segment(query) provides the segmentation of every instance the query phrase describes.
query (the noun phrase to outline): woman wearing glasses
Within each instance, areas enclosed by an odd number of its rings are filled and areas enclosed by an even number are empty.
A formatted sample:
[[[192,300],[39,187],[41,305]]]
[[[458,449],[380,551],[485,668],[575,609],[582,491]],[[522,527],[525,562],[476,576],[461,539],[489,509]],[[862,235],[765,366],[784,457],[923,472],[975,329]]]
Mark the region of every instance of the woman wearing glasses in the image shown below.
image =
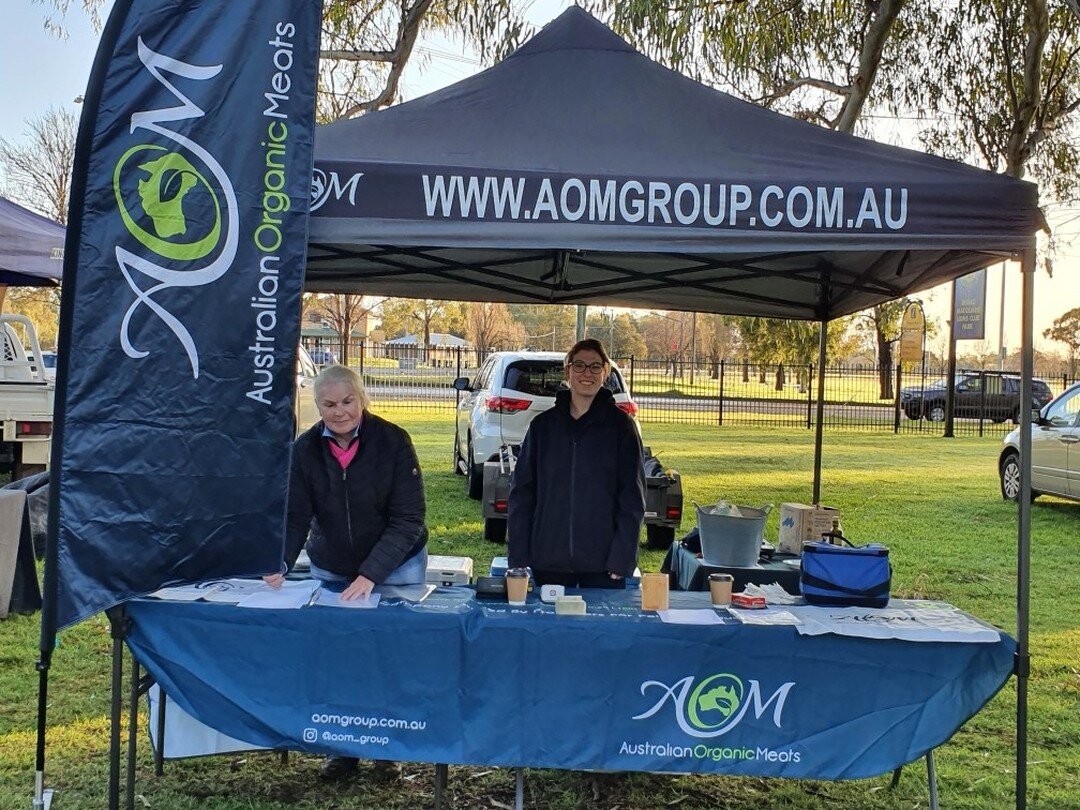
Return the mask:
[[[569,388],[558,392],[554,408],[537,416],[528,427],[515,468],[509,500],[508,543],[509,564],[513,567],[531,566],[537,585],[554,584],[581,588],[624,588],[624,578],[634,572],[644,508],[645,485],[641,441],[632,418],[617,407],[612,394],[604,385],[612,365],[600,341],[589,339],[578,342],[566,355],[564,372]]]

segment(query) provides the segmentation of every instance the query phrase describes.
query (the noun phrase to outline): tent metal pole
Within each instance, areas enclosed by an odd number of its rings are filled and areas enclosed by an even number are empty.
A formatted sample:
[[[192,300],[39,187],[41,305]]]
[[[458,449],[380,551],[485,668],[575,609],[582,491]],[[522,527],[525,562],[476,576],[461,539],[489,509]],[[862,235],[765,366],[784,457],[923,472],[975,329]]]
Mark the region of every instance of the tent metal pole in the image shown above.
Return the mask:
[[[817,392],[813,484],[813,494],[811,503],[816,504],[820,503],[823,434],[826,359],[828,322],[827,315],[827,306],[830,294],[830,282],[829,273],[826,269],[823,273],[820,289],[820,319],[817,376]]]
[[[950,295],[949,342],[946,377],[947,381],[946,390],[944,437],[949,438],[954,437],[954,392],[956,376],[956,335],[955,331],[956,295],[956,280],[951,283]],[[925,416],[929,421],[929,412]]]
[[[939,799],[933,748],[926,755],[927,774],[929,791],[929,806],[930,810],[939,810]]]
[[[129,622],[124,605],[119,605],[106,611],[110,623],[112,642],[112,673],[111,696],[108,804],[109,810],[119,810],[120,802],[120,760],[123,691],[123,644],[128,632]]]
[[[163,776],[163,770],[165,743],[167,695],[164,689],[159,685],[158,705],[157,714],[157,745],[154,749],[154,766],[155,776]]]
[[[135,810],[135,787],[138,719],[139,707],[140,683],[141,677],[139,661],[131,654],[131,675],[129,691],[129,713],[126,772],[125,785],[126,789],[125,800],[126,810]]]
[[[1021,256],[1022,292],[1020,443],[1020,489],[1018,505],[1017,612],[1017,646],[1015,666],[1017,679],[1017,702],[1016,735],[1017,757],[1016,780],[1016,810],[1026,809],[1027,779],[1027,739],[1028,681],[1030,672],[1029,631],[1030,549],[1031,510],[1031,456],[1033,349],[1033,307],[1035,264],[1035,247],[1033,241]]]

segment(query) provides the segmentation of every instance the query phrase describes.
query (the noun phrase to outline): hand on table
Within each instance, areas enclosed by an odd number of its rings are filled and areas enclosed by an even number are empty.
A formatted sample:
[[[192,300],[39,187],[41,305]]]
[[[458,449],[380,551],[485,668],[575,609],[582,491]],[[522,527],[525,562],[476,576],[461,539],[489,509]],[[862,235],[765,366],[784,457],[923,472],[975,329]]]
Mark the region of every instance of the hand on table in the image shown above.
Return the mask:
[[[275,589],[280,588],[285,581],[285,576],[277,572],[276,574],[264,575],[262,578],[267,585]]]
[[[345,601],[350,601],[360,599],[365,599],[371,594],[374,587],[374,582],[362,575],[358,575],[341,594],[340,598]]]
[[[615,573],[609,571],[609,578],[616,581],[619,581],[625,579],[622,575]]]

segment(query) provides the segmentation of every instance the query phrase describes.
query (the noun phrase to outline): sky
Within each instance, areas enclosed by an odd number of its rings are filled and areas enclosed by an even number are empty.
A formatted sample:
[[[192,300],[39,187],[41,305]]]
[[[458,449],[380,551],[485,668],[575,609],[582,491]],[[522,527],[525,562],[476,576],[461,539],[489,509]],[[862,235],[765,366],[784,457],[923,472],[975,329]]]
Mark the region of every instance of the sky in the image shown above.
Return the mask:
[[[44,30],[45,8],[28,0],[5,0],[4,23],[0,28],[0,138],[16,142],[23,141],[27,119],[41,115],[51,106],[65,107],[78,114],[80,108],[74,101],[84,92],[98,38],[84,14],[76,7],[68,13],[65,23],[67,38],[58,38]],[[1035,280],[1035,348],[1060,352],[1062,346],[1042,339],[1042,331],[1067,310],[1080,306],[1080,238],[1073,244],[1059,244],[1052,277],[1040,269]],[[483,69],[475,55],[464,51],[459,43],[443,38],[422,38],[401,84],[406,100],[440,88]],[[1021,295],[1019,265],[1008,264],[1005,273],[1005,345],[1010,351],[1019,345]],[[995,265],[988,270],[986,313],[986,341],[990,350],[997,352],[1003,266]],[[527,20],[539,28],[571,4],[571,0],[534,0],[525,11]],[[929,318],[946,323],[950,297],[947,285],[920,294]],[[1050,211],[1052,223],[1062,216]],[[960,343],[960,353],[972,348]],[[1061,229],[1076,231],[1076,224]],[[917,149],[915,143],[902,144]]]

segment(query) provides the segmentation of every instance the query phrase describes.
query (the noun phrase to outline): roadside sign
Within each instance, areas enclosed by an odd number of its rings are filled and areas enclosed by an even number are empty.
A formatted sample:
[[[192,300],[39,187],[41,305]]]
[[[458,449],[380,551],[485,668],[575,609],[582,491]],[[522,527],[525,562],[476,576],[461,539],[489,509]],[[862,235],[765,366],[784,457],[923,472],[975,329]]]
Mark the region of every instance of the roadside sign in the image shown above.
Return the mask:
[[[984,340],[985,333],[986,270],[984,269],[954,280],[954,331],[956,340]]]
[[[900,346],[900,363],[905,364],[918,364],[922,362],[925,328],[925,318],[921,304],[911,301],[905,309],[902,320]]]

